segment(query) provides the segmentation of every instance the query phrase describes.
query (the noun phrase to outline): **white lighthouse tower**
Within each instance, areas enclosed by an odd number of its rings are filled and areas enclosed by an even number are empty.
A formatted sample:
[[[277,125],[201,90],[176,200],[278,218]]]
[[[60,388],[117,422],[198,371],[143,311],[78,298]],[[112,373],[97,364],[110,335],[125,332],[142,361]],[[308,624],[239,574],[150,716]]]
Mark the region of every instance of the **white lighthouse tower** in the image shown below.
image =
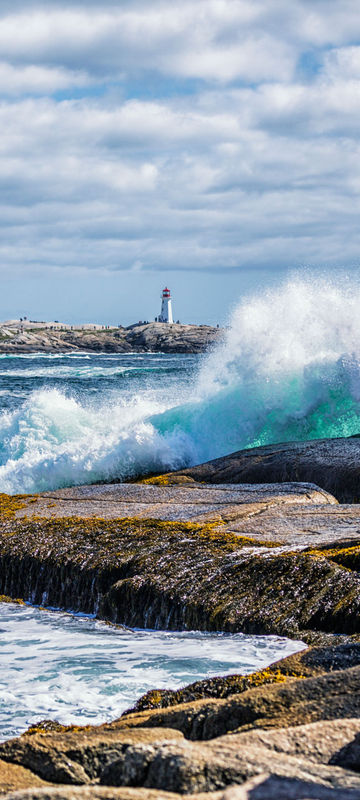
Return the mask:
[[[161,312],[158,318],[158,321],[170,324],[173,324],[172,305],[170,290],[166,287],[162,292],[161,297],[162,302],[161,305]]]

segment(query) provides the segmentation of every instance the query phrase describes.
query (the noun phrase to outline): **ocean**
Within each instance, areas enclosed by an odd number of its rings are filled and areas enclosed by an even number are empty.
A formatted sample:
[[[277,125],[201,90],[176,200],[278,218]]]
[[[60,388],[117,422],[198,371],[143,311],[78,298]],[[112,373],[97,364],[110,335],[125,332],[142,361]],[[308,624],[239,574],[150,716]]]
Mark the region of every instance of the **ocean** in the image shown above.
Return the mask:
[[[180,468],[243,448],[282,441],[354,435],[360,432],[360,289],[297,277],[275,290],[261,293],[235,307],[221,345],[203,356],[157,353],[120,355],[83,353],[12,355],[0,355],[0,493],[34,492],[77,484],[130,479],[140,475]],[[196,633],[118,632],[92,620],[34,609],[0,605],[0,736],[18,732],[36,719],[52,716],[64,722],[104,720],[117,715],[147,688],[175,686],[215,673],[251,671],[295,650],[303,645],[273,637],[229,636]]]
[[[197,356],[153,354],[92,354],[75,352],[68,354],[36,354],[0,357],[0,490],[8,493],[33,492],[75,484],[128,479],[137,474],[176,467],[188,458],[186,444],[178,449],[174,437],[161,436],[151,419],[190,397],[200,361]]]
[[[54,719],[64,724],[95,724],[116,719],[126,709],[130,708],[143,693],[154,688],[178,688],[199,679],[215,675],[239,672],[246,674],[267,666],[272,662],[304,648],[302,643],[275,636],[250,636],[242,634],[124,630],[109,626],[90,617],[9,604],[0,604],[0,741],[25,731],[29,725],[44,719]]]
[[[156,353],[119,355],[92,353],[0,355],[0,491],[10,493],[33,492],[76,484],[129,479],[148,473],[167,471],[211,459],[242,448],[284,441],[353,435],[360,432],[360,289],[344,282],[343,288],[326,281],[298,278],[276,289],[244,301],[233,311],[221,345],[204,356]]]

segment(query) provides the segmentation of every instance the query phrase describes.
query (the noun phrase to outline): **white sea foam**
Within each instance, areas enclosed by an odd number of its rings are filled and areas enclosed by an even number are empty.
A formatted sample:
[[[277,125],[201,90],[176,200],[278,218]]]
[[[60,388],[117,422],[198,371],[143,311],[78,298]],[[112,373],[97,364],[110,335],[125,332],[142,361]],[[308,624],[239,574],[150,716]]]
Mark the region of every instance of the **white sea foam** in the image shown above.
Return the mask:
[[[153,366],[149,367],[145,365],[137,366],[122,366],[120,365],[99,367],[90,364],[85,366],[67,366],[69,365],[39,367],[32,369],[12,369],[11,372],[0,369],[0,378],[22,378],[30,380],[34,378],[76,378],[95,379],[100,377],[109,378],[116,376],[126,375],[131,372],[136,372],[141,373],[155,370]],[[156,367],[156,371],[168,370],[166,366],[160,365]]]
[[[123,406],[120,401],[111,403],[107,400],[99,407],[84,406],[73,398],[54,390],[34,392],[18,411],[5,413],[0,418],[0,438],[1,444],[0,488],[6,492],[31,491],[78,483],[87,483],[118,476],[125,478],[136,472],[180,466],[184,456],[167,438],[159,435],[148,419],[151,414],[162,409],[161,404],[136,395]]]
[[[121,389],[122,374],[152,375],[153,361],[148,372],[144,368],[151,356],[141,356],[132,374],[130,364],[122,363],[113,356],[100,367],[88,362],[86,367],[73,366],[83,375],[95,375],[99,380],[115,372],[114,391],[95,404],[85,396],[81,399],[53,389],[34,391],[20,408],[0,415],[0,490],[10,492],[33,491],[65,485],[117,478],[125,479],[134,474],[167,470],[202,461],[245,447],[280,441],[348,435],[360,432],[360,288],[352,284],[332,285],[328,280],[316,282],[297,278],[277,289],[245,301],[235,310],[223,344],[206,358],[190,391],[181,378],[170,393],[165,391],[160,371],[149,385],[132,395],[129,382],[126,391]],[[52,373],[50,367],[34,368],[34,373],[50,377],[69,366],[58,365]],[[167,356],[164,366],[172,369],[172,358]]]
[[[86,359],[90,359],[91,357],[89,353],[84,351],[67,351],[69,352],[51,353],[38,352],[26,353],[0,353],[0,360],[35,360],[42,359],[51,361],[51,360],[67,358]]]
[[[246,636],[242,634],[203,634],[194,632],[122,631],[84,617],[76,617],[60,612],[42,611],[34,608],[0,604],[0,738],[4,739],[23,731],[29,725],[40,719],[51,718],[66,724],[85,724],[115,719],[143,693],[152,688],[176,688],[209,675],[236,672],[248,673],[266,666],[275,660],[303,649],[303,643],[274,636]]]

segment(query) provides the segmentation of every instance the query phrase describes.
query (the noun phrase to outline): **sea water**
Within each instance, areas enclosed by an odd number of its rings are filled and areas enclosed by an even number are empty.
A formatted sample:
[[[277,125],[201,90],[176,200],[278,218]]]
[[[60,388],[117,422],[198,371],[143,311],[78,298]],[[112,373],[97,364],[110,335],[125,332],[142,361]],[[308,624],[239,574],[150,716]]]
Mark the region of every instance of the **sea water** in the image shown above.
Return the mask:
[[[179,468],[223,455],[237,449],[282,441],[353,435],[360,431],[360,287],[343,281],[343,286],[326,281],[314,281],[298,277],[273,290],[243,301],[234,311],[222,343],[206,355],[128,354],[93,354],[87,353],[11,355],[0,355],[0,491],[11,493],[39,491],[74,484],[128,479],[136,475]]]
[[[303,649],[303,643],[275,636],[254,636],[190,632],[171,632],[118,629],[87,617],[11,604],[0,604],[0,741],[22,732],[30,725],[42,719],[55,719],[64,724],[93,724],[115,719],[149,689],[160,688],[177,688],[202,678],[236,672],[246,674],[269,665],[273,661]]]

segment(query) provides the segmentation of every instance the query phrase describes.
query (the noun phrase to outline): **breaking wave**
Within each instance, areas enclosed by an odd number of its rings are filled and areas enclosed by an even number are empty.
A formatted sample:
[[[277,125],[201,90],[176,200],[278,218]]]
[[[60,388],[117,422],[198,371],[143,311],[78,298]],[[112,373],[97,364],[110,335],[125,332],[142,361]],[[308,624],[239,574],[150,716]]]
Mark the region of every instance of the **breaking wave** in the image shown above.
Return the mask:
[[[314,281],[297,278],[240,304],[234,312],[223,344],[207,358],[200,372],[194,403],[183,408],[170,410],[155,420],[156,429],[168,434],[179,427],[189,435],[198,460],[202,461],[242,448],[284,441],[355,435],[360,431],[360,287],[343,281],[342,289],[326,280]]]
[[[10,493],[38,491],[66,485],[88,483],[100,480],[125,479],[137,474],[166,468],[178,468],[186,459],[186,444],[181,448],[179,435],[161,436],[150,422],[150,416],[162,406],[153,400],[136,396],[125,405],[118,401],[106,402],[99,406],[84,405],[56,389],[34,391],[20,409],[9,413],[3,413],[0,419],[0,490]]]
[[[360,288],[344,281],[341,287],[326,280],[312,281],[298,277],[273,290],[246,300],[233,313],[223,344],[202,360],[197,379],[188,402],[184,403],[184,390],[180,379],[177,393],[168,400],[162,396],[160,375],[156,391],[139,393],[130,398],[115,395],[95,407],[56,389],[34,391],[19,409],[0,415],[0,490],[9,492],[30,491],[101,480],[126,479],[136,474],[173,469],[219,456],[241,448],[288,440],[343,436],[360,433]]]

